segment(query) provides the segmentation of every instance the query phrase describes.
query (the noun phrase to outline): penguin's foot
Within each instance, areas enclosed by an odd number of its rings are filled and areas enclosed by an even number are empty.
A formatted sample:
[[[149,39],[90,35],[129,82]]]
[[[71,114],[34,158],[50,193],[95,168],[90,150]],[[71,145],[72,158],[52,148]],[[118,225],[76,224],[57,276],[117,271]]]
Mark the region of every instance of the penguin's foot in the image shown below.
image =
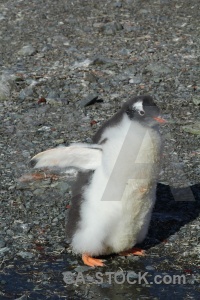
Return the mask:
[[[82,259],[85,265],[87,265],[93,267],[100,266],[104,266],[103,260],[91,257],[90,256],[86,254],[82,254]]]
[[[118,254],[121,256],[127,256],[134,255],[141,256],[145,256],[145,251],[142,249],[135,247],[132,248],[128,250],[124,251],[123,251]]]

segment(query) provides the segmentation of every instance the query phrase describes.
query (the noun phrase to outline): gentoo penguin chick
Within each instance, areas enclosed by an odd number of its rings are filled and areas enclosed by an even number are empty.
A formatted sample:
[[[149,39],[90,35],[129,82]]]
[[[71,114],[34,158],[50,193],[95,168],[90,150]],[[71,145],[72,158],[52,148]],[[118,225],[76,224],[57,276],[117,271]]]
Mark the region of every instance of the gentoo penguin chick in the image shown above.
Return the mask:
[[[93,144],[73,144],[68,147],[60,147],[42,152],[32,158],[31,163],[35,168],[54,167],[66,168],[70,167],[79,168],[78,176],[72,191],[72,204],[68,214],[66,232],[74,252],[82,255],[83,262],[90,266],[104,266],[103,261],[95,256],[121,252],[131,249],[134,245],[143,241],[147,233],[155,200],[156,185],[160,169],[161,145],[161,137],[158,130],[158,124],[164,122],[156,105],[150,96],[138,96],[125,103],[122,107],[110,120],[106,121],[93,137]]]

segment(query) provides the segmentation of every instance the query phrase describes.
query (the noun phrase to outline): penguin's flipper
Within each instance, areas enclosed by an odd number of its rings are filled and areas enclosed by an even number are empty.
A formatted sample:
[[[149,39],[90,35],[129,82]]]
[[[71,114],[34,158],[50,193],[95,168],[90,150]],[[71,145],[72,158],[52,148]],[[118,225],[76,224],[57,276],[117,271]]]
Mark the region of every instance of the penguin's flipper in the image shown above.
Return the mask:
[[[102,154],[102,148],[98,145],[92,144],[94,145],[84,144],[73,144],[68,147],[59,147],[44,151],[38,154],[32,158],[30,162],[30,166],[36,168],[43,168],[47,167],[52,168],[56,167],[59,168],[63,168],[72,167],[85,170],[94,170],[101,164]]]
[[[94,258],[86,254],[82,254],[82,259],[85,265],[87,265],[93,267],[99,266],[103,266],[106,264],[104,264],[102,259],[100,259]]]

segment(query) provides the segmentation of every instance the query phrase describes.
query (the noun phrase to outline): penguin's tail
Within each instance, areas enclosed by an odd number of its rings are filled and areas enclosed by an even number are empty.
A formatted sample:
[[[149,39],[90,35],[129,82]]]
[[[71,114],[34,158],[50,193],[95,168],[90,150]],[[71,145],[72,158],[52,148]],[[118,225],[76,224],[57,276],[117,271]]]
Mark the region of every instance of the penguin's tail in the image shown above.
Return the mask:
[[[67,167],[74,168],[84,170],[93,170],[97,168],[101,163],[102,154],[102,150],[101,146],[93,144],[92,145],[79,143],[80,144],[73,144],[68,147],[59,147],[47,150],[36,155],[32,158],[30,162],[30,166],[34,168],[69,168]]]

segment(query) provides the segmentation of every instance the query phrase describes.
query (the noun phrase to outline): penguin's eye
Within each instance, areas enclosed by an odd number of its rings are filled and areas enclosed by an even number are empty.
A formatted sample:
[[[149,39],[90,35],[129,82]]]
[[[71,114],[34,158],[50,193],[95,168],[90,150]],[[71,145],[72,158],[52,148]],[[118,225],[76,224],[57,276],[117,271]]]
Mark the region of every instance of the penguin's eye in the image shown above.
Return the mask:
[[[138,112],[140,116],[144,116],[145,112],[143,110],[139,110]]]

